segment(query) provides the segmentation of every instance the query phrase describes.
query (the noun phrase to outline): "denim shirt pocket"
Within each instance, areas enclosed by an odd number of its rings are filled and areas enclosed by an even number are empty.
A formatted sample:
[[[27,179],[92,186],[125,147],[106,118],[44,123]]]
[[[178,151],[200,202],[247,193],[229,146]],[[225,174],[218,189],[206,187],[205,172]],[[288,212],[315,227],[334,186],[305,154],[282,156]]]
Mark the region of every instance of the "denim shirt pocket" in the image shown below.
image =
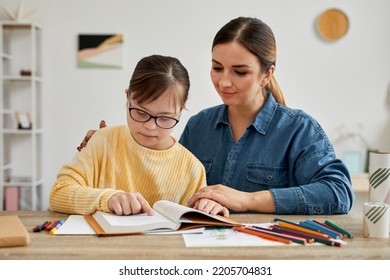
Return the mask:
[[[265,186],[269,189],[277,187],[284,187],[288,185],[288,167],[277,167],[258,164],[248,164],[247,167],[246,177],[249,182],[253,184],[261,185]]]

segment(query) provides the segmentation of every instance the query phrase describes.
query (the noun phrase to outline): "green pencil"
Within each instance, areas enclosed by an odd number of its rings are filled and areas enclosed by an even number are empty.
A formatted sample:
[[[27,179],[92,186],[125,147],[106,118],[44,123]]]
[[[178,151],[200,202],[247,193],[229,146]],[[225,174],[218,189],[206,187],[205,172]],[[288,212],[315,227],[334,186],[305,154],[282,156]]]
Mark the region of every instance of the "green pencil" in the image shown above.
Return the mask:
[[[352,234],[339,226],[327,220],[325,220],[325,224],[331,227],[340,232],[345,233],[348,238],[352,238],[353,237]]]

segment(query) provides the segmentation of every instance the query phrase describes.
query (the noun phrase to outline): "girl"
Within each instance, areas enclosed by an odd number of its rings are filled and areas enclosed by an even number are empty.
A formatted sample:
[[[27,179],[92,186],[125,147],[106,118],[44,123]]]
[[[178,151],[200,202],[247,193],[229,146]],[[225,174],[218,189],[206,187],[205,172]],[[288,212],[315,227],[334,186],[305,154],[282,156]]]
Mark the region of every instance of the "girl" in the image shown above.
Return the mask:
[[[159,200],[164,199],[183,204],[197,191],[206,185],[206,177],[203,165],[187,150],[170,135],[174,127],[179,121],[181,111],[185,106],[188,96],[190,84],[187,71],[177,58],[157,55],[142,58],[136,66],[126,93],[127,97],[126,113],[127,117],[127,126],[117,126],[101,129],[90,139],[88,147],[77,153],[72,162],[61,168],[50,195],[50,209],[58,212],[82,214],[91,214],[97,210],[116,213],[118,215],[127,215],[145,212],[150,215],[154,213],[150,205]],[[228,217],[228,210],[212,200],[206,200],[205,212],[213,214],[220,213]]]

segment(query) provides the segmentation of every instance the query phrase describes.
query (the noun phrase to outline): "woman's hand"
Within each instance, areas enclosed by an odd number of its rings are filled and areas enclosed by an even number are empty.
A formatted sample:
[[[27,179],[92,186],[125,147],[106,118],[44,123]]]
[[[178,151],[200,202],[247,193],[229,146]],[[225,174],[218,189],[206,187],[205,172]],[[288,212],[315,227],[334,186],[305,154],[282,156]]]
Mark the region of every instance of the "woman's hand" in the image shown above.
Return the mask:
[[[119,192],[111,197],[108,201],[108,207],[110,211],[118,215],[130,215],[142,213],[146,213],[149,215],[153,215],[153,210],[147,201],[143,197],[140,193],[136,192]]]
[[[258,212],[267,213],[275,213],[275,208],[274,201],[271,192],[267,191],[260,191],[251,193],[239,191],[235,189],[219,184],[202,188],[196,193],[192,196],[188,202],[189,207],[194,207],[199,200],[204,199],[209,199],[214,201],[227,208],[236,212],[254,211]]]
[[[202,188],[196,193],[193,196],[188,202],[189,206],[194,207],[199,201],[203,199],[207,199],[212,200],[227,208],[237,212],[241,212],[249,210],[245,206],[245,201],[247,198],[247,193],[235,190],[235,189],[220,184],[218,185],[214,185]]]
[[[212,215],[216,215],[218,214],[222,215],[226,217],[229,217],[229,210],[225,207],[218,203],[212,200],[208,199],[200,199],[196,201],[193,207],[194,208],[196,209]]]
[[[97,130],[89,130],[81,143],[77,148],[78,151],[82,151],[80,150],[83,149],[87,144],[87,143],[91,137],[96,131]],[[99,129],[106,127],[106,124],[104,120],[102,120],[99,125]]]

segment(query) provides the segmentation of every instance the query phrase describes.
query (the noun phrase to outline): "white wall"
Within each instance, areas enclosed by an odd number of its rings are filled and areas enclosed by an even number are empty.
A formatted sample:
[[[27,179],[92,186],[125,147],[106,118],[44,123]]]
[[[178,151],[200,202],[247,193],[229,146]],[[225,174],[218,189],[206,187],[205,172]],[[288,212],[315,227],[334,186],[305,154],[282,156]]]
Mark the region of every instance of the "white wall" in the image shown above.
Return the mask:
[[[192,84],[188,109],[174,133],[178,138],[189,116],[208,106],[221,103],[209,80],[210,59],[212,38],[220,27],[231,19],[240,16],[251,16],[261,18],[273,29],[278,43],[278,55],[276,76],[291,107],[300,108],[317,118],[332,139],[337,128],[344,125],[352,130],[361,125],[361,131],[371,148],[390,150],[390,106],[388,100],[390,77],[390,1],[386,0],[240,0],[84,0],[24,0],[23,5],[25,13],[37,9],[30,19],[43,24],[44,70],[44,172],[45,180],[44,207],[48,207],[48,194],[60,167],[74,156],[77,147],[88,129],[96,128],[101,119],[105,119],[109,125],[125,123],[125,91],[134,65],[141,57],[155,53],[177,56],[189,70]],[[80,69],[76,68],[77,37],[78,33],[123,33],[125,37],[126,66],[120,70]],[[346,36],[337,42],[326,42],[319,37],[315,30],[315,22],[320,13],[329,8],[339,8],[346,12],[350,21],[350,28]],[[0,4],[5,4],[16,11],[18,0],[0,0]],[[6,13],[0,7],[0,19],[7,19]]]

